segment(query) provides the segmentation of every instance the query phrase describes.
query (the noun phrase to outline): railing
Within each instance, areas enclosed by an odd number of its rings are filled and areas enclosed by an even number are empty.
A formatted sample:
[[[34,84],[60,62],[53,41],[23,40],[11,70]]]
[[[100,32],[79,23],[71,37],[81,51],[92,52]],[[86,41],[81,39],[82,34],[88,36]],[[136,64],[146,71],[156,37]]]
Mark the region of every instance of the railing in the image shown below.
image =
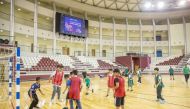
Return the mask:
[[[74,54],[70,54],[70,55],[79,56],[85,56],[94,57],[98,57],[113,58],[114,56],[113,52],[105,52],[107,53],[102,52],[98,52],[94,51],[96,52],[88,51],[74,51]],[[31,47],[31,46],[22,45],[18,45],[21,49],[24,52],[31,53],[35,53],[46,54],[53,55],[54,53],[54,52],[53,48],[47,48],[37,47],[37,52],[32,52]],[[154,53],[145,52],[141,53],[137,51],[131,51],[127,52],[117,52],[115,53],[115,57],[120,56],[124,56],[132,54],[139,54],[139,56],[147,55],[151,57],[154,57]],[[67,54],[63,54],[62,49],[56,49],[55,51],[56,55],[65,55]],[[168,57],[168,53],[162,53],[162,57],[157,57],[158,61],[160,58],[167,57]]]
[[[129,41],[140,41],[140,37],[129,37]]]
[[[91,38],[99,38],[99,34],[88,33],[88,37]]]
[[[15,22],[21,24],[33,27],[34,23],[33,19],[25,18],[20,16],[19,17],[16,13],[14,17],[15,17]],[[53,29],[53,25],[49,24],[50,23],[40,22],[39,20],[38,25],[38,27],[41,29],[52,31]],[[5,12],[0,11],[0,15],[2,19],[9,20],[10,14]]]
[[[35,53],[46,54],[53,55],[54,53],[54,52],[53,48],[46,48],[40,47],[36,47],[36,52],[33,51],[31,46],[23,45],[17,45],[22,49],[20,50],[26,53]],[[57,49],[56,48],[55,53],[58,55],[62,54],[61,50],[62,51],[61,49]]]
[[[100,35],[99,37],[99,34],[92,33],[88,33],[88,37],[91,38],[95,38],[99,39]],[[113,35],[106,35],[102,34],[102,39],[105,40],[103,39],[113,40]],[[154,37],[142,37],[142,41],[154,41]],[[140,41],[140,36],[138,37],[129,37],[129,41]],[[116,40],[127,40],[126,36],[117,36],[116,34]],[[162,37],[161,41],[168,41],[168,37]],[[157,42],[159,42],[158,40]]]
[[[86,51],[88,52],[84,51],[74,51],[74,56],[82,56],[97,57],[103,57],[107,58],[105,57],[109,58],[113,58],[114,56],[114,54],[111,52],[105,52],[107,53],[101,52],[96,52]],[[144,52],[142,53],[135,51],[137,52],[131,51],[127,52],[116,52],[115,55],[115,57],[120,56],[134,55],[139,56],[143,56],[147,55],[151,57],[154,57],[154,53],[148,53]],[[167,54],[163,54],[165,56],[169,56]]]
[[[113,35],[102,35],[102,39],[108,39],[109,40],[113,39]]]
[[[33,53],[37,53],[53,55],[54,53],[54,52],[53,48],[39,47],[38,45],[36,48],[36,52],[33,51],[34,47],[31,47],[31,45],[25,45],[19,44],[18,46],[20,47],[22,52]],[[113,52],[105,52],[107,53],[100,52],[96,52],[88,51],[86,56],[86,51],[75,51],[69,54],[70,55],[79,56],[83,56],[98,57],[102,57],[113,58],[114,56]],[[120,56],[126,56],[127,53],[133,53],[142,54],[146,54],[151,57],[154,57],[154,53],[147,52],[143,53],[141,53],[138,51],[130,51],[128,52],[117,52],[115,53],[115,57]],[[61,49],[56,49],[55,52],[55,54],[60,55],[65,55],[67,54],[63,54],[63,50]],[[6,39],[10,40],[11,36],[1,36],[1,39]],[[168,53],[164,53],[162,54],[163,56],[161,57],[168,57]],[[159,57],[156,58],[159,59]]]
[[[154,41],[154,38],[152,37],[143,37],[142,40],[145,41]]]

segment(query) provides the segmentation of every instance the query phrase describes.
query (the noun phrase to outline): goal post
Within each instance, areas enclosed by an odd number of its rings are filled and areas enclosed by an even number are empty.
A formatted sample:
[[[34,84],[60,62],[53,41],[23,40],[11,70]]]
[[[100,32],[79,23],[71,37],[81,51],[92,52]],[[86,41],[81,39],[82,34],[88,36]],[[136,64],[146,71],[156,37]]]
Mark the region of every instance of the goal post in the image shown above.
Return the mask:
[[[15,109],[20,109],[20,54],[21,50],[20,47],[17,47],[9,45],[0,45],[0,87],[1,85],[0,90],[2,93],[0,95],[0,100],[2,101],[11,100],[13,99],[13,95],[12,90],[14,80],[15,81],[16,91],[15,95],[16,99],[15,101],[16,101]],[[15,75],[15,79],[14,77]]]

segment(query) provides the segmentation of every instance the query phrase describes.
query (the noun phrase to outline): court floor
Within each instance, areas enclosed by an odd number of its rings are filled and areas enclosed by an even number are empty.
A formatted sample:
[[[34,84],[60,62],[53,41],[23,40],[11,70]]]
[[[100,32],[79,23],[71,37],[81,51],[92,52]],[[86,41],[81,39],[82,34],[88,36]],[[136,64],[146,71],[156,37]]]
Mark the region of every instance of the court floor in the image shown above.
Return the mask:
[[[137,79],[135,76],[134,81],[135,85],[134,86],[134,90],[133,92],[129,91],[126,92],[125,107],[125,109],[179,109],[190,109],[190,87],[187,87],[185,84],[183,75],[175,76],[175,80],[173,81],[170,80],[168,75],[162,75],[165,86],[163,90],[163,96],[166,100],[166,104],[161,104],[155,101],[156,99],[156,92],[154,87],[154,76],[152,75],[143,75],[142,80],[142,84],[140,85],[137,84]],[[83,85],[83,87],[81,95],[82,95],[81,100],[83,109],[115,109],[114,104],[114,100],[112,91],[109,96],[110,97],[106,97],[105,98],[107,89],[106,84],[107,79],[105,78],[100,78],[97,76],[91,79],[93,88],[94,88],[94,93],[90,93],[89,95],[85,95],[85,85]],[[52,92],[52,85],[46,81],[41,81],[41,87],[42,91],[46,94],[43,96],[38,93],[40,100],[40,105],[41,103],[42,105],[45,100],[45,104],[40,108],[43,109],[62,109],[64,106],[64,101],[62,102],[57,101],[55,104],[49,105],[50,100]],[[29,82],[22,82],[21,85],[21,109],[27,109],[30,103],[30,101],[28,97],[27,92],[29,88],[33,82],[31,81]],[[15,100],[12,100],[12,102],[0,101],[0,109],[12,109],[12,104],[14,107],[15,103]],[[0,95],[2,96],[7,94],[7,92],[5,91],[0,90],[3,94]],[[62,91],[63,91],[65,84],[65,80],[62,86]],[[62,99],[64,99],[66,95],[62,95]],[[1,86],[5,88],[6,90],[7,86]],[[125,79],[127,84],[127,79],[126,77],[126,79]],[[14,95],[15,91],[14,89],[13,93]],[[127,85],[126,83],[126,88],[127,90]]]

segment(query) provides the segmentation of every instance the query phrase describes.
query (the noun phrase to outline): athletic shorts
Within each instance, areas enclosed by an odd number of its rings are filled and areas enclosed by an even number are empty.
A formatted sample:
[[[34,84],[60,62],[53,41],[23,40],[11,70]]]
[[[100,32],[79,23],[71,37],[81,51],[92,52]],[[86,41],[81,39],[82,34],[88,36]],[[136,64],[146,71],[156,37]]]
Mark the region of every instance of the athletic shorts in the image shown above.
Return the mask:
[[[184,74],[186,80],[190,79],[189,78],[189,74]]]
[[[90,88],[90,84],[86,84],[86,87],[89,88]]]
[[[124,105],[124,101],[125,103],[124,98],[125,97],[115,97],[115,105],[116,107],[120,107],[120,106]]]
[[[170,76],[173,76],[174,74],[175,73],[170,73]]]

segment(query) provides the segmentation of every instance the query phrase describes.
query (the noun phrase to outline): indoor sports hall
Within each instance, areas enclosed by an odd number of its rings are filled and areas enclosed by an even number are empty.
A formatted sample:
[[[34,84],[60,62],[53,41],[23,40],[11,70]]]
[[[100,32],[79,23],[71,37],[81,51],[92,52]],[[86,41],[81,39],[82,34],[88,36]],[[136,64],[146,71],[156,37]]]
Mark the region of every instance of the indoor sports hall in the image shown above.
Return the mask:
[[[190,109],[190,0],[0,0],[0,109]]]

